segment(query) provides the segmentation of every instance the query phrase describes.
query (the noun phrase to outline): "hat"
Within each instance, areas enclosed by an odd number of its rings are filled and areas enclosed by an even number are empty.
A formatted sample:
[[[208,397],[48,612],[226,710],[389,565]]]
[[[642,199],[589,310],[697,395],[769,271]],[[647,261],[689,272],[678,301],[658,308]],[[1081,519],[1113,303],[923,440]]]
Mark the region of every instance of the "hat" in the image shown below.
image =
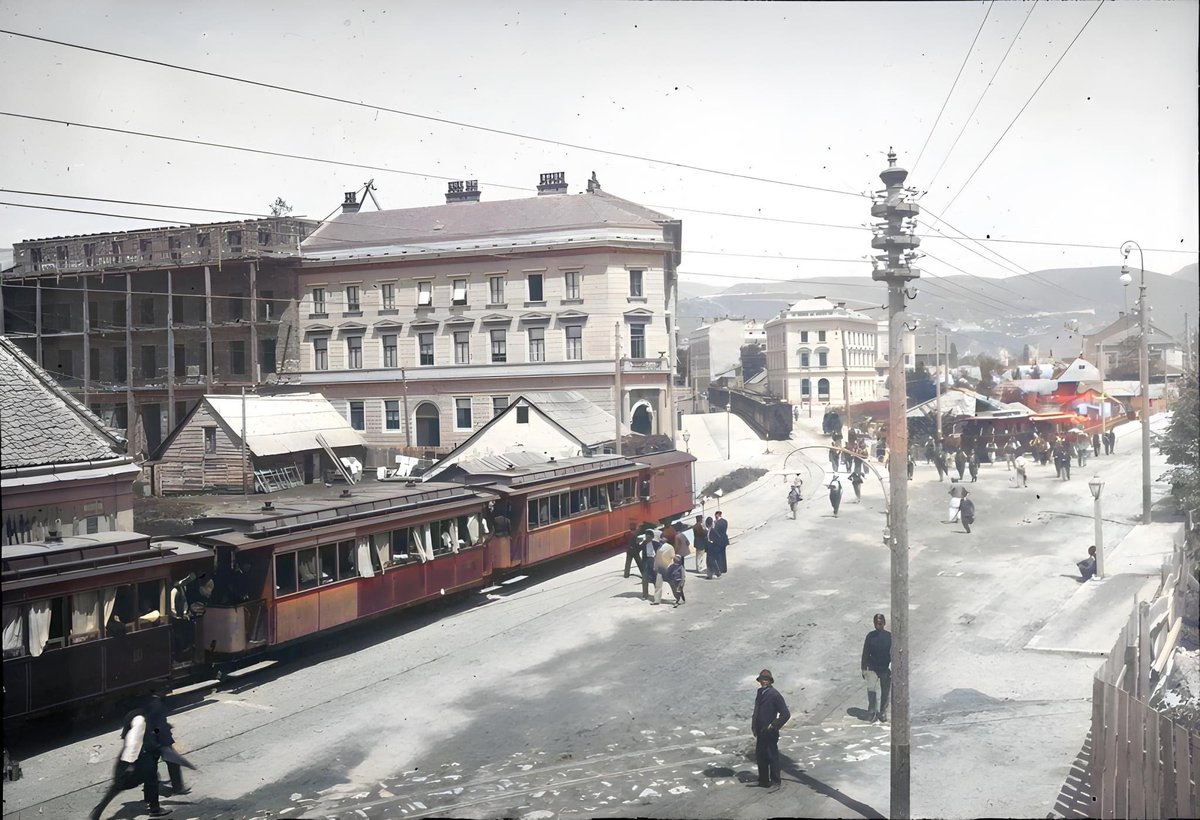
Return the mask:
[[[773,683],[774,681],[773,677],[769,669],[763,669],[759,674],[755,681],[764,681],[768,683]]]

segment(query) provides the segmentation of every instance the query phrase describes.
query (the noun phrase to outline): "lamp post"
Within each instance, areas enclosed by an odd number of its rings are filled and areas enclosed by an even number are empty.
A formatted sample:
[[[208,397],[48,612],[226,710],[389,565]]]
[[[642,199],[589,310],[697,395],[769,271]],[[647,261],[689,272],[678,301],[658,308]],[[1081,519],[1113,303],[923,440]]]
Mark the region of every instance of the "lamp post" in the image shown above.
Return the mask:
[[[1142,400],[1141,425],[1142,431],[1142,524],[1151,524],[1150,434],[1149,412],[1150,408],[1148,346],[1148,326],[1144,261],[1143,252],[1138,243],[1129,240],[1121,244],[1121,249],[1124,259],[1120,279],[1126,286],[1132,282],[1132,277],[1128,267],[1128,258],[1132,248],[1137,248],[1139,253],[1140,277],[1138,302],[1139,324],[1139,366]]]
[[[1088,486],[1094,499],[1094,532],[1096,551],[1096,577],[1100,578],[1104,577],[1104,549],[1101,510],[1101,496],[1104,485],[1104,481],[1095,475],[1089,482]]]
[[[691,435],[689,430],[685,429],[681,432],[681,436],[684,442],[686,451],[690,456],[690,441]],[[694,459],[691,464],[691,472],[692,494],[694,500],[697,494],[696,489],[695,462]]]

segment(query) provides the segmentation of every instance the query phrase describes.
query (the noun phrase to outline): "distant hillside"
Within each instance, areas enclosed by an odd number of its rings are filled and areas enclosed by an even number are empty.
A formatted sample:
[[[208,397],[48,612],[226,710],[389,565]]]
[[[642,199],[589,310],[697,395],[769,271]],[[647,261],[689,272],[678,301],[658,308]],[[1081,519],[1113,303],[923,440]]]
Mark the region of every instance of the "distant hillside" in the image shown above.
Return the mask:
[[[910,304],[910,312],[927,327],[934,319],[950,330],[950,337],[961,354],[1006,348],[1018,353],[1025,344],[1037,345],[1044,354],[1073,355],[1081,348],[1081,334],[1091,333],[1118,318],[1119,313],[1132,307],[1137,301],[1137,280],[1127,288],[1121,284],[1119,265],[1092,268],[1052,269],[1001,279],[962,276],[925,276],[913,283],[919,294]],[[687,282],[680,282],[680,328],[695,324],[702,317],[744,316],[761,320],[771,319],[798,299],[822,296],[858,309],[886,304],[886,287],[863,277],[824,277],[776,283],[739,283],[718,292],[694,293]],[[1172,276],[1146,271],[1147,296],[1153,321],[1166,332],[1182,338],[1186,313],[1196,328],[1200,312],[1200,291],[1197,287],[1197,264],[1188,265]],[[884,317],[883,310],[869,310],[869,315]]]
[[[1173,277],[1184,281],[1200,284],[1200,263],[1192,263],[1176,271]]]

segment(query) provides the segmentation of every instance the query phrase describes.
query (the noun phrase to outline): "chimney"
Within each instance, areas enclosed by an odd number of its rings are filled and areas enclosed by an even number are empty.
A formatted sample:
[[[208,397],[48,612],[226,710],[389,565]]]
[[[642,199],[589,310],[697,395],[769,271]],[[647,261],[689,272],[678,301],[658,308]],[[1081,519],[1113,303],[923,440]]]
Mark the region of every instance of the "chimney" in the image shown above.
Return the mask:
[[[601,186],[594,171],[593,170],[591,177],[587,183],[587,193],[594,193],[601,190]]]
[[[453,181],[449,182],[446,194],[446,203],[450,204],[462,202],[478,202],[480,199],[480,193],[477,180],[467,180],[465,181]]]
[[[342,204],[342,214],[359,212],[361,205],[357,200],[357,193],[352,191],[344,193],[344,200]]]
[[[838,301],[835,306],[839,309],[844,309],[846,304],[844,301]]]
[[[539,196],[545,195],[564,194],[568,193],[568,187],[565,178],[565,172],[541,173],[537,190]]]

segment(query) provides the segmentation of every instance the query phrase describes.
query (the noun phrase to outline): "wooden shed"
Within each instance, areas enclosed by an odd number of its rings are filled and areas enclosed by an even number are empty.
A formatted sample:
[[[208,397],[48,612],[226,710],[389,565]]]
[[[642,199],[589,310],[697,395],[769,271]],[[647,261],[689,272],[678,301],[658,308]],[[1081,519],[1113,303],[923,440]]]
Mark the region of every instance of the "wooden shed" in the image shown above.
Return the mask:
[[[180,423],[157,451],[153,466],[155,492],[161,494],[268,492],[328,479],[339,472],[336,460],[356,459],[361,466],[366,455],[366,442],[320,393],[277,396],[206,395]],[[247,441],[244,453],[242,445],[242,430]]]

